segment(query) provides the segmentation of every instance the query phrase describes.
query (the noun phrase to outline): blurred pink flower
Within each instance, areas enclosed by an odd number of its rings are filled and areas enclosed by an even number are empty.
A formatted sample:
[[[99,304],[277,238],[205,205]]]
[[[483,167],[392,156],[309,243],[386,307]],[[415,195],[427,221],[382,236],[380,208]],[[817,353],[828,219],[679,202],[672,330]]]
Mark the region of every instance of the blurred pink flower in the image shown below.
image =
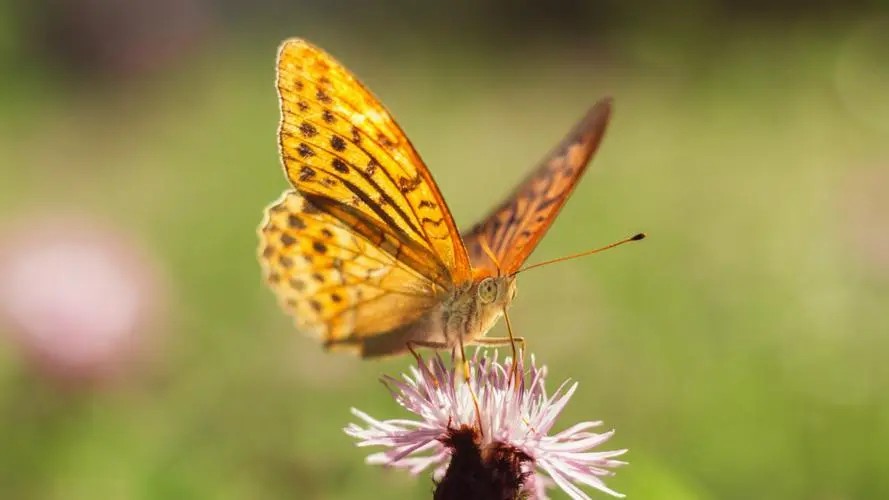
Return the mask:
[[[124,237],[86,221],[56,218],[30,220],[19,228],[7,231],[0,237],[0,328],[9,332],[27,357],[46,373],[66,381],[82,381],[104,378],[130,365],[147,345],[145,336],[156,323],[160,310],[159,279],[155,268],[146,256]]]
[[[496,359],[477,356],[472,360],[473,374],[470,384],[478,397],[481,415],[480,429],[469,387],[461,382],[459,368],[448,367],[439,355],[428,362],[420,360],[402,380],[386,377],[384,382],[399,404],[417,416],[416,420],[406,419],[378,420],[356,409],[351,410],[365,425],[351,424],[344,431],[358,440],[358,446],[383,446],[389,449],[367,456],[368,463],[407,469],[414,474],[435,466],[433,476],[439,481],[439,494],[443,486],[454,492],[477,492],[491,484],[479,484],[478,478],[487,475],[494,481],[502,480],[504,471],[512,475],[511,485],[496,490],[499,496],[508,491],[508,498],[527,494],[531,498],[545,498],[544,488],[553,482],[576,500],[590,498],[576,484],[585,485],[618,497],[623,496],[607,487],[601,478],[614,475],[609,469],[626,464],[613,458],[624,454],[626,450],[590,452],[610,438],[614,432],[596,433],[588,431],[602,422],[584,422],[557,433],[550,434],[556,419],[577,388],[577,384],[564,383],[550,396],[545,389],[546,366],[537,367],[533,358],[527,373],[520,360],[519,369],[524,375],[518,388],[510,375],[511,361],[500,364]],[[476,468],[461,478],[460,468]],[[457,495],[446,494],[441,498],[450,498]]]
[[[860,262],[866,265],[874,274],[882,279],[889,279],[889,233],[886,229],[889,218],[889,200],[884,191],[889,182],[889,161],[885,160],[875,166],[853,169],[847,175],[846,181],[841,184],[842,190],[840,197],[841,206],[839,211],[841,227],[852,249],[860,259],[856,263]]]

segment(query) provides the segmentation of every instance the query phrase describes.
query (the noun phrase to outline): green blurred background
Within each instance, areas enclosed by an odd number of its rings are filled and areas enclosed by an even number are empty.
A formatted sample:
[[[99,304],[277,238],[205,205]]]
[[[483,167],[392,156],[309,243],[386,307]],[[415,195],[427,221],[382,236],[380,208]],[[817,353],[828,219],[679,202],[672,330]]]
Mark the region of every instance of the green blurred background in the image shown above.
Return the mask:
[[[532,262],[590,248],[642,230],[651,237],[641,244],[522,275],[512,320],[556,384],[569,376],[581,383],[561,422],[600,419],[618,431],[609,447],[628,447],[630,463],[608,485],[635,498],[675,499],[740,498],[866,499],[889,498],[889,4],[882,1],[844,3],[689,0],[632,7],[621,2],[555,1],[359,2],[63,0],[29,3],[0,0],[0,227],[34,228],[54,213],[96,222],[144,255],[142,272],[155,281],[155,317],[132,331],[150,339],[116,371],[65,371],[35,360],[34,345],[8,324],[0,336],[0,497],[14,499],[308,498],[427,498],[432,481],[363,465],[364,454],[341,432],[353,405],[381,418],[403,415],[376,378],[405,369],[408,359],[368,362],[324,352],[314,340],[295,333],[259,279],[255,230],[264,209],[286,186],[274,146],[278,114],[273,84],[275,47],[285,37],[303,36],[334,54],[387,104],[427,161],[460,226],[467,227],[505,194],[597,98],[613,95],[617,112],[592,168],[532,258]],[[52,288],[69,278],[58,272],[37,285]],[[0,235],[8,243],[24,234],[11,229]]]

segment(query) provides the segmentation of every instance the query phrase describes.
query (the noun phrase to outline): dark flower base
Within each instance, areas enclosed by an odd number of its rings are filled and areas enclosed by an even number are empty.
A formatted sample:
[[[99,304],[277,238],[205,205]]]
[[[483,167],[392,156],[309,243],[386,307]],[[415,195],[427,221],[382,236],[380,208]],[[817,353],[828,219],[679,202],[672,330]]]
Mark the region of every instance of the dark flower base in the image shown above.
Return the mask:
[[[434,493],[434,500],[482,500],[514,500],[527,497],[524,486],[530,472],[523,472],[523,465],[532,461],[531,457],[512,446],[497,442],[481,447],[481,437],[477,430],[469,426],[463,426],[456,429],[451,429],[446,437],[441,440],[444,445],[452,450],[452,457],[445,476],[436,486]]]

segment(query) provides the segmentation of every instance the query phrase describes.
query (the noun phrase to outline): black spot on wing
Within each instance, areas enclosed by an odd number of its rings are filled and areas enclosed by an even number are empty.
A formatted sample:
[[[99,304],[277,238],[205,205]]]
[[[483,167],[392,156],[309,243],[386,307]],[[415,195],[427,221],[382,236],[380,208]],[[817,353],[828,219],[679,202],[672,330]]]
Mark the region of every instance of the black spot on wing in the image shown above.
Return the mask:
[[[371,157],[369,161],[365,170],[365,171],[368,176],[372,176],[380,165],[375,158]]]
[[[398,185],[401,192],[406,194],[416,189],[420,184],[421,180],[418,176],[411,179],[402,176],[398,178]]]
[[[331,163],[333,168],[338,172],[343,174],[347,174],[351,171],[348,166],[344,161],[339,158],[333,158]]]
[[[321,102],[325,104],[330,104],[334,101],[333,100],[323,89],[318,89],[316,93],[316,99]]]
[[[300,156],[304,158],[308,158],[315,155],[315,153],[310,146],[304,143],[300,143],[298,146],[297,151]]]
[[[331,147],[336,151],[340,152],[344,151],[346,147],[346,143],[344,139],[336,134],[331,137],[330,143]]]
[[[291,236],[291,235],[287,233],[283,233],[280,237],[280,240],[282,244],[286,247],[288,247],[292,245],[296,242],[296,239]]]
[[[298,180],[302,182],[308,181],[316,175],[315,170],[310,167],[306,166],[302,166],[299,171]]]
[[[315,126],[310,123],[304,121],[300,124],[299,129],[303,136],[310,138],[316,136],[318,132]]]
[[[291,228],[298,229],[304,229],[306,226],[304,221],[295,214],[290,214],[288,217],[288,224]]]

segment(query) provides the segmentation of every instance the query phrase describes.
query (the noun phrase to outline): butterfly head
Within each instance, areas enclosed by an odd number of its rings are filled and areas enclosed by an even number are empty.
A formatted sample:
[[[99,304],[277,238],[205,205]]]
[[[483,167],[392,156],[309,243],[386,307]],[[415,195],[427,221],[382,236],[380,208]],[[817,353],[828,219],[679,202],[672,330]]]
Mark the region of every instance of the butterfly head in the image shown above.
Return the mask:
[[[465,288],[458,292],[447,306],[448,312],[447,316],[464,337],[474,338],[489,331],[504,313],[515,295],[516,288],[514,277],[506,276],[493,276],[487,275],[474,280],[469,288]]]
[[[515,296],[516,292],[515,276],[494,276],[492,277],[485,277],[478,282],[475,288],[476,296],[480,305],[501,309],[509,305]]]

